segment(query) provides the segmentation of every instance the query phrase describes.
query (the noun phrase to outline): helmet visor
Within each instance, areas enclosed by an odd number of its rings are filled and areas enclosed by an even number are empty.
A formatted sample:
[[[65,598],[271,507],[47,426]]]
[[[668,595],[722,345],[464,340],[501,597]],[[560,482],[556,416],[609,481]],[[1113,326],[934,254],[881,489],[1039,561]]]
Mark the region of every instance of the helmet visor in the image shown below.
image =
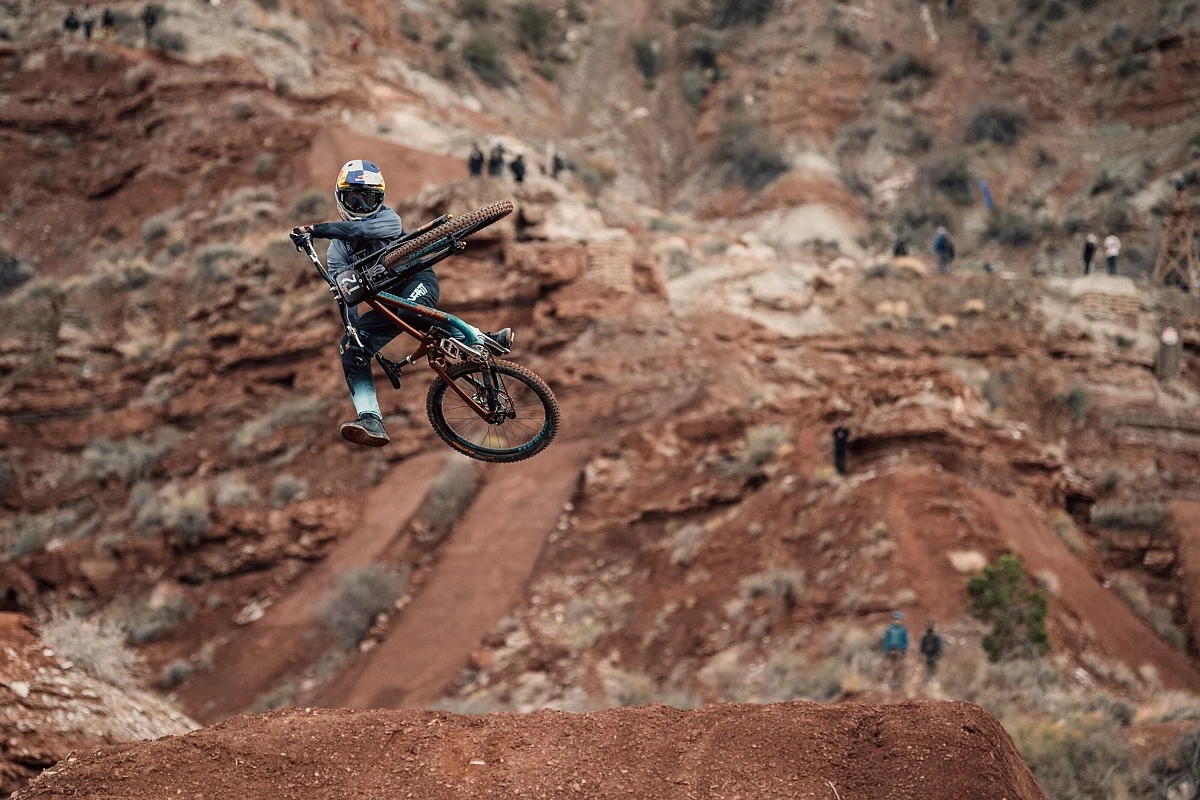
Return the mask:
[[[347,189],[339,191],[339,197],[344,208],[355,214],[369,214],[378,210],[383,203],[383,194],[375,190]]]

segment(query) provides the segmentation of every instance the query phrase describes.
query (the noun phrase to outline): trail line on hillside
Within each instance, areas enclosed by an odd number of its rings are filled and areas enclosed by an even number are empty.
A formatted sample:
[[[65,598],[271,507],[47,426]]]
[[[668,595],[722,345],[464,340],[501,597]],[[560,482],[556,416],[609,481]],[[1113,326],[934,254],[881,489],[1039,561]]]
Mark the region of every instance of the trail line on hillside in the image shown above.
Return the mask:
[[[1105,654],[1135,669],[1145,664],[1153,666],[1165,688],[1200,692],[1200,674],[1183,653],[1176,650],[1155,633],[1113,592],[1104,588],[1047,525],[1037,510],[1018,498],[1006,498],[984,490],[974,490],[973,494],[992,514],[996,529],[1023,560],[1026,570],[1033,575],[1045,569],[1058,579],[1060,585],[1051,600],[1063,606],[1076,618],[1085,622],[1096,643]]]
[[[1178,544],[1178,552],[1179,564],[1187,590],[1187,603],[1189,622],[1193,639],[1200,643],[1200,502],[1180,500],[1174,500],[1167,503]]]
[[[424,588],[393,624],[381,644],[344,670],[320,698],[321,705],[360,708],[402,708],[425,707],[437,700],[480,641],[520,598],[549,533],[576,487],[579,471],[592,446],[589,442],[559,443],[530,461],[493,471],[484,487],[445,544]]]
[[[447,452],[440,447],[399,464],[367,496],[362,515],[352,534],[336,544],[331,553],[292,584],[266,611],[262,619],[237,629],[231,638],[218,652],[216,670],[195,673],[183,693],[189,711],[206,724],[247,710],[259,695],[272,689],[289,674],[306,666],[315,655],[309,632],[317,626],[317,616],[324,598],[335,586],[339,575],[349,570],[375,563],[406,527],[424,499],[433,478],[438,474]]]

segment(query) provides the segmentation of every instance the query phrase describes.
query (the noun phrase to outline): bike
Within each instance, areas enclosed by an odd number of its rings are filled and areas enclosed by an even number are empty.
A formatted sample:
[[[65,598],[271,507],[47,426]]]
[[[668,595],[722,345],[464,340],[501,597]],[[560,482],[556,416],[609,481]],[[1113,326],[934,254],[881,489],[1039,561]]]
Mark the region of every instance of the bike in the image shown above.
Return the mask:
[[[361,302],[391,320],[401,331],[417,340],[419,346],[402,361],[392,361],[379,352],[372,353],[395,389],[399,389],[402,369],[424,359],[437,375],[426,396],[426,414],[435,432],[449,446],[470,457],[484,462],[509,463],[527,459],[546,449],[557,435],[560,418],[558,403],[550,387],[528,368],[499,358],[510,350],[454,315],[405,300],[386,291],[403,285],[413,275],[465,249],[465,238],[498,221],[514,210],[511,201],[501,201],[460,216],[444,215],[408,233],[383,251],[356,262],[333,279],[315,250],[312,236],[296,227],[290,235],[295,246],[309,257],[335,298],[345,333],[366,351],[349,312]],[[424,333],[397,316],[391,309],[401,309],[429,320],[432,326]]]

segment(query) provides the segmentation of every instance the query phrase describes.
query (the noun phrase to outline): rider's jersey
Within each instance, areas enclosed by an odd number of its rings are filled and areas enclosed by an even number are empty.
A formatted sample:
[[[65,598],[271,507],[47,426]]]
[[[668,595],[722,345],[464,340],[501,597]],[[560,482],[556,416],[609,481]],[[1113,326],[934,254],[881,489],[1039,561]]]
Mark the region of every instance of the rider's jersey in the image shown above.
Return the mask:
[[[316,238],[332,239],[327,256],[327,267],[331,276],[335,277],[355,262],[379,252],[405,233],[400,216],[390,207],[385,206],[369,219],[314,224],[311,233]]]

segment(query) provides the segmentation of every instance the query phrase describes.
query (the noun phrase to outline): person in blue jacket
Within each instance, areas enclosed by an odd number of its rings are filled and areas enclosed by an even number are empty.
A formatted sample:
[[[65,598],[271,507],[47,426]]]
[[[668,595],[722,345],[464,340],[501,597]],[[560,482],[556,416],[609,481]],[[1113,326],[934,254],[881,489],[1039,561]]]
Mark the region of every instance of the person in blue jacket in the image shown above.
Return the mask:
[[[904,677],[904,666],[908,648],[908,631],[901,621],[903,617],[902,613],[897,611],[893,615],[893,620],[884,633],[881,643],[889,685],[892,690],[896,690],[902,685]]]

